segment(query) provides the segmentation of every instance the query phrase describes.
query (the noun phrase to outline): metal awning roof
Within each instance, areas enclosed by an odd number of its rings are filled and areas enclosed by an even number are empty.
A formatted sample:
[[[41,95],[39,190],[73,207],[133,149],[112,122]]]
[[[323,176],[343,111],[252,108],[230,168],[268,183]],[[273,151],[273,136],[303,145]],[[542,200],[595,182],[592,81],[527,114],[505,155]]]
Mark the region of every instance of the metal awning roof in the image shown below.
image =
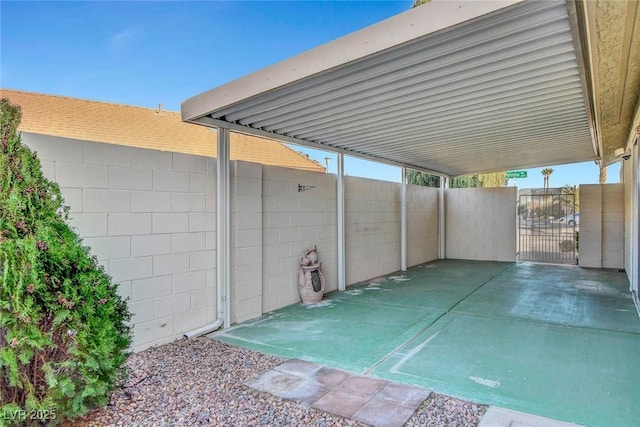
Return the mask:
[[[182,104],[183,120],[210,126],[216,126],[290,142],[452,176],[593,160],[599,156],[587,94],[587,79],[584,75],[572,3],[562,1],[434,1],[189,99]]]

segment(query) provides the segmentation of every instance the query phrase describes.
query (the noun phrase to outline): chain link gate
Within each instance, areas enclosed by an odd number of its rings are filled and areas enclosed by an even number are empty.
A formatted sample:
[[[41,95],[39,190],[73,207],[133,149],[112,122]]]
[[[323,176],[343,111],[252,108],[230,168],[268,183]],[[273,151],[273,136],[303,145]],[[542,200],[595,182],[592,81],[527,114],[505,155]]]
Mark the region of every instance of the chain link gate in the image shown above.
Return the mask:
[[[520,191],[517,210],[518,224],[518,260],[566,264],[578,264],[579,233],[579,214],[576,210],[576,192],[565,189],[529,189]]]

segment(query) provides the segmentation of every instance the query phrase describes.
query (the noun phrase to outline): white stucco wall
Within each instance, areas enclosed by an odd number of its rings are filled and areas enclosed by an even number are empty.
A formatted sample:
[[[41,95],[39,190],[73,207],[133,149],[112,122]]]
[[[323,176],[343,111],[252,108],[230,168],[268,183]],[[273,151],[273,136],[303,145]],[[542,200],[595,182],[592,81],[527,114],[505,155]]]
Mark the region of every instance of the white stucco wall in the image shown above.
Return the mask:
[[[477,188],[447,189],[445,193],[446,228],[446,257],[454,259],[485,260],[492,261],[516,261],[516,213],[517,188],[512,187],[504,188]]]
[[[191,329],[201,326],[216,319],[215,271],[215,159],[195,156],[23,133],[23,141],[38,153],[46,176],[59,184],[70,211],[71,223],[117,284],[120,294],[130,298],[129,305],[133,315],[134,333],[133,348],[137,351],[152,345],[172,341]]]
[[[625,215],[624,184],[591,184],[580,186],[580,230],[579,253],[579,265],[584,267],[603,268],[624,268],[625,234]]]

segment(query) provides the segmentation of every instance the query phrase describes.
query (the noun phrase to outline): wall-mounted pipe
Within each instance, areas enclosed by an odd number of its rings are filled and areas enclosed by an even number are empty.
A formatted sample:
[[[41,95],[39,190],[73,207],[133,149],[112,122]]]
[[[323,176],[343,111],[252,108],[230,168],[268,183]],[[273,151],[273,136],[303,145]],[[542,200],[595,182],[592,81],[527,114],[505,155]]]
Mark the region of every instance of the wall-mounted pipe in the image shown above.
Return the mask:
[[[345,248],[345,227],[344,182],[344,156],[342,153],[338,153],[337,158],[337,189],[336,193],[337,197],[337,245],[338,267],[338,290],[343,292],[346,288],[346,271]]]
[[[230,134],[229,129],[219,127],[217,138],[217,192],[216,196],[217,202],[217,249],[216,253],[217,281],[216,285],[217,307],[217,320],[212,323],[185,333],[183,336],[188,339],[196,337],[213,332],[223,326],[230,327],[230,300],[231,272],[230,253],[231,249],[230,228],[231,207],[230,200]]]
[[[229,328],[231,321],[231,232],[231,198],[230,141],[230,131],[226,128],[219,128],[218,132],[217,151],[217,192],[216,196],[217,204],[216,216],[217,226],[216,230],[217,246],[216,254],[217,258],[216,265],[218,300],[218,319],[222,319],[224,328]]]
[[[401,271],[407,271],[407,201],[407,181],[406,176],[407,170],[404,166],[401,170],[402,177],[401,178],[401,249]]]
[[[439,259],[446,259],[446,205],[445,207],[446,199],[446,189],[449,188],[449,179],[445,177],[440,177],[439,200],[438,206],[439,210],[438,216],[439,238]]]
[[[212,323],[185,333],[183,335],[185,339],[192,339],[215,331],[220,328],[223,324],[223,320],[219,319]]]

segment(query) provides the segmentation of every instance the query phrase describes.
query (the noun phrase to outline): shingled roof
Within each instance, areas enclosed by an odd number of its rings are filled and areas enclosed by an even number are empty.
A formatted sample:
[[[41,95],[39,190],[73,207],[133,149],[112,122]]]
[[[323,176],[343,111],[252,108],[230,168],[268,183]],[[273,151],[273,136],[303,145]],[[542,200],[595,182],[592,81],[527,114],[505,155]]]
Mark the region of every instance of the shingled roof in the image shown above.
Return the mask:
[[[153,109],[7,89],[0,89],[0,98],[8,98],[10,102],[21,106],[22,114],[21,131],[31,133],[113,144],[214,157],[216,156],[216,132],[206,127],[182,122],[180,113],[158,109]],[[319,163],[279,142],[238,133],[232,133],[230,155],[232,160],[240,160],[269,165],[322,172],[326,169]]]

